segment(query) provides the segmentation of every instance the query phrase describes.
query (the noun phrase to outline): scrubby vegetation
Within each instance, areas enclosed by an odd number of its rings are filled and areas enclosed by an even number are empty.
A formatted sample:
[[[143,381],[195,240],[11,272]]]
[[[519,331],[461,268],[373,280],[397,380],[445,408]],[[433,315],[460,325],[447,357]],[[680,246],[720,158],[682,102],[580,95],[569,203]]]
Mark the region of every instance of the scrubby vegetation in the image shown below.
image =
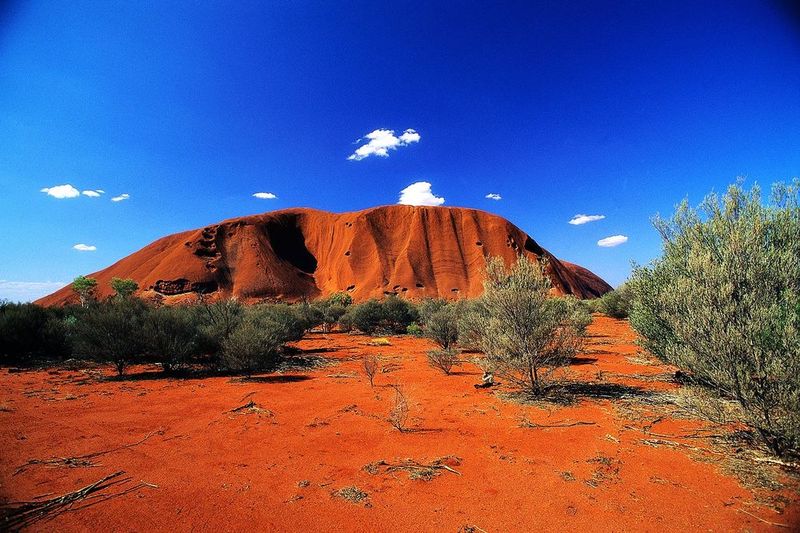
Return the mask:
[[[631,323],[641,336],[644,347],[660,358],[681,368],[696,382],[715,392],[718,398],[737,401],[747,423],[777,455],[797,453],[800,440],[800,182],[790,186],[776,185],[770,203],[763,204],[758,186],[747,192],[739,185],[731,186],[723,196],[711,195],[696,209],[683,201],[670,219],[656,218],[655,225],[663,239],[663,256],[648,266],[636,268],[629,284],[633,295]]]
[[[593,312],[598,312],[614,318],[623,319],[628,318],[630,311],[632,294],[629,285],[624,284],[616,289],[607,293],[601,297],[596,299],[587,301],[586,304],[589,310]]]
[[[557,369],[568,364],[581,346],[582,332],[587,322],[585,309],[567,300],[549,297],[550,283],[543,264],[521,257],[509,271],[499,257],[488,263],[483,295],[467,319],[474,341],[484,354],[490,368],[536,396],[547,392],[549,379]]]

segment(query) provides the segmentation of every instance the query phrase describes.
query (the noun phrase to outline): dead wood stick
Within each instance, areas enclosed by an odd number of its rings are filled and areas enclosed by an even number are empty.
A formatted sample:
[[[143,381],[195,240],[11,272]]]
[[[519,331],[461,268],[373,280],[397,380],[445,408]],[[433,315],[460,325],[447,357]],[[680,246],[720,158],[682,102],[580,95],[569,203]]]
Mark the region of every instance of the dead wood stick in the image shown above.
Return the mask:
[[[549,425],[545,424],[540,424],[525,420],[521,424],[521,426],[531,428],[560,428],[580,426],[596,425],[596,422],[588,421],[578,421],[570,423],[558,423]]]
[[[70,509],[74,503],[85,499],[94,493],[103,490],[120,482],[112,480],[124,474],[124,471],[118,471],[78,490],[47,500],[14,502],[4,505],[5,515],[2,520],[3,529],[20,529],[37,521],[46,518],[51,518]]]
[[[58,466],[67,466],[72,468],[83,467],[91,467],[98,466],[90,460],[103,455],[126,449],[131,448],[142,444],[154,435],[164,435],[164,429],[162,429],[148,433],[145,437],[136,442],[110,449],[72,457],[53,457],[49,459],[31,459],[16,469],[13,475],[16,475],[24,471],[27,467],[39,464],[47,465],[55,467]]]
[[[741,512],[766,524],[778,527],[787,528],[787,530],[790,526],[786,524],[772,522],[759,517],[743,509],[737,509],[737,511]]]

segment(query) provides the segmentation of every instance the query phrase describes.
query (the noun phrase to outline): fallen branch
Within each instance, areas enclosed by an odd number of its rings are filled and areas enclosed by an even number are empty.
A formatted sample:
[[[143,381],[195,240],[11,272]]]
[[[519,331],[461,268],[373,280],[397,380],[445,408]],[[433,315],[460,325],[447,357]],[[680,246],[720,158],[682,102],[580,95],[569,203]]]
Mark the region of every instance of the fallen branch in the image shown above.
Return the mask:
[[[427,464],[421,463],[411,459],[406,459],[398,463],[392,463],[382,460],[368,464],[363,469],[367,472],[374,475],[383,470],[384,473],[389,473],[397,471],[405,471],[409,473],[409,478],[414,479],[423,479],[428,481],[439,474],[438,470],[445,470],[460,476],[462,474],[445,463],[450,460],[460,465],[461,459],[454,456],[446,456],[438,458]]]
[[[143,482],[116,493],[104,495],[98,493],[112,487],[128,483],[132,478],[117,479],[126,472],[118,471],[82,488],[55,498],[44,500],[13,502],[6,504],[1,509],[3,516],[0,520],[1,530],[18,530],[31,525],[40,520],[51,519],[64,512],[78,510],[111,498],[120,496],[144,487],[152,487],[152,485]],[[79,507],[74,507],[75,503],[96,499]]]
[[[532,428],[564,428],[569,427],[582,426],[597,425],[596,422],[588,421],[584,421],[568,422],[552,424],[549,425],[545,424],[540,424],[524,419],[520,423],[519,427]]]
[[[785,528],[789,528],[790,526],[786,524],[772,522],[759,517],[743,509],[737,509],[737,511],[741,512],[766,524],[773,526]]]
[[[267,414],[271,416],[274,414],[270,410],[262,408],[252,400],[248,402],[227,412],[228,413],[235,413],[245,411],[249,413],[263,413]]]
[[[90,460],[92,459],[107,454],[137,446],[143,443],[154,435],[164,435],[164,429],[159,429],[148,434],[143,438],[137,442],[110,449],[74,457],[54,457],[50,459],[32,459],[17,468],[13,475],[15,476],[23,471],[30,466],[39,465],[44,465],[52,467],[58,467],[63,466],[73,468],[95,467],[100,465]]]

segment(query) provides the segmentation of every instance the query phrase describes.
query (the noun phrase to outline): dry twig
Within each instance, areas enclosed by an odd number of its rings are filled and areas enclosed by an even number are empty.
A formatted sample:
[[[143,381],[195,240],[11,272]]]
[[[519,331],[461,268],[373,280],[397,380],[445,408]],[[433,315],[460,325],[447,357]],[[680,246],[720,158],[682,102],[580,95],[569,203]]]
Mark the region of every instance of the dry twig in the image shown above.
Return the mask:
[[[103,501],[126,494],[144,487],[152,487],[152,484],[141,482],[116,493],[103,495],[98,493],[111,487],[125,484],[131,481],[131,477],[117,479],[126,472],[118,471],[82,488],[58,497],[42,500],[25,501],[8,503],[2,507],[3,516],[0,521],[3,530],[18,530],[29,526],[41,520],[49,520],[65,512],[78,510]],[[77,502],[85,502],[78,507],[74,507]]]

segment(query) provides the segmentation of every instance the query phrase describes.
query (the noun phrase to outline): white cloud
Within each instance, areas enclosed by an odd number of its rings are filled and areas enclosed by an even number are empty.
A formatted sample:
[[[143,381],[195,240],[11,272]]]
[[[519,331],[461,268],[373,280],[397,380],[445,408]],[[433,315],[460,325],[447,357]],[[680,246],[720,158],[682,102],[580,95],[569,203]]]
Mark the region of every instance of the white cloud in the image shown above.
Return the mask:
[[[433,194],[431,190],[431,184],[427,182],[416,182],[403,189],[400,193],[398,204],[421,206],[437,206],[442,205],[446,200],[442,197],[438,197]]]
[[[79,196],[80,194],[79,190],[69,184],[47,187],[40,189],[40,191],[58,199],[74,198]]]
[[[600,239],[597,243],[597,245],[603,247],[614,247],[622,244],[628,241],[628,237],[623,235],[616,235]]]
[[[605,215],[596,215],[576,214],[569,222],[569,224],[576,225],[580,225],[595,221],[601,220],[605,218]]]
[[[130,198],[129,194],[125,193],[122,194],[111,199],[112,202],[117,202],[129,199]]]
[[[96,246],[92,245],[88,245],[81,243],[80,243],[73,246],[73,249],[80,251],[96,251]]]
[[[358,161],[363,159],[372,155],[383,157],[388,157],[390,150],[394,150],[402,146],[406,146],[420,141],[421,137],[419,133],[412,129],[406,129],[399,137],[395,135],[394,130],[384,129],[377,129],[355,142],[360,142],[367,138],[367,143],[360,146],[346,159]]]
[[[277,197],[274,193],[268,192],[257,192],[252,195],[252,196],[256,198],[263,199],[276,199]]]
[[[485,198],[498,201],[502,199],[502,197],[500,194],[494,193],[490,193],[486,195]]]
[[[38,299],[51,293],[67,285],[67,283],[61,282],[38,282],[18,281],[0,280],[0,299],[6,299],[13,302],[29,302]]]
[[[97,197],[101,196],[104,192],[105,191],[99,190],[85,190],[80,194],[82,194],[89,197]]]

